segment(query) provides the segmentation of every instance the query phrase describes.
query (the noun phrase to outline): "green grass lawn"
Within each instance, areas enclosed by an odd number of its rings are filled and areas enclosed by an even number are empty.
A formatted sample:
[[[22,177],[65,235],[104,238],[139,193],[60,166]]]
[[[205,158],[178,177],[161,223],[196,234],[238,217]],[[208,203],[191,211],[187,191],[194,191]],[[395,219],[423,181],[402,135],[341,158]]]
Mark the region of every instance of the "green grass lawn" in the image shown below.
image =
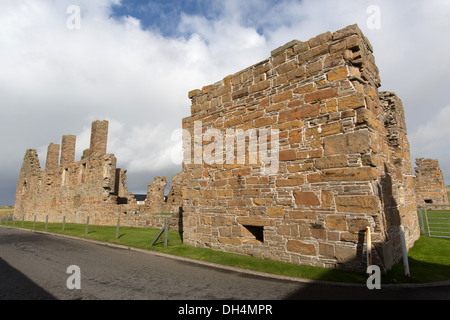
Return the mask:
[[[164,240],[162,235],[152,248],[150,245],[160,231],[155,229],[145,229],[125,227],[120,227],[119,238],[115,238],[116,226],[89,226],[89,233],[85,233],[85,225],[66,223],[64,232],[61,223],[49,223],[46,231],[44,222],[36,222],[35,229],[37,230],[69,235],[144,249],[205,261],[241,268],[287,276],[327,281],[354,283],[365,283],[368,275],[338,270],[314,267],[302,266],[234,254],[215,251],[210,249],[198,248],[183,245],[180,234],[175,231],[169,231],[168,236],[169,240],[168,247],[164,247]],[[383,283],[418,283],[450,280],[450,239],[445,239],[422,237],[410,251],[409,258],[411,277],[407,279],[403,274],[403,265],[401,262],[383,277]],[[22,221],[16,221],[14,226],[20,228],[33,229],[33,222],[25,222],[22,228]],[[13,226],[11,220],[8,225]]]
[[[395,281],[402,283],[420,283],[442,281],[450,280],[450,239],[436,238],[431,238],[427,236],[422,236],[416,243],[414,247],[409,251],[408,258],[411,274],[411,278],[405,278],[403,270],[403,262],[400,263],[389,272],[385,278],[385,282],[395,283]]]

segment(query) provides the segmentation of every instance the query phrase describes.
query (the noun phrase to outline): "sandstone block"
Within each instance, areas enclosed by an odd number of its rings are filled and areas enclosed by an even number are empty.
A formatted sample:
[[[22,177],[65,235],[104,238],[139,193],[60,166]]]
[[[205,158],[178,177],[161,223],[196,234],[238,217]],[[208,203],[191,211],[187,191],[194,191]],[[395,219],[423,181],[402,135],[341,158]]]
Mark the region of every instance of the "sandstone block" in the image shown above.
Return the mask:
[[[343,231],[347,231],[347,225],[345,217],[336,215],[334,215],[326,217],[326,227],[332,230]]]
[[[354,132],[341,135],[329,136],[324,138],[324,155],[326,156],[330,155],[345,154],[352,154],[359,153],[361,154],[370,152],[371,146],[371,141],[370,134],[368,130],[362,130]]]
[[[277,122],[277,117],[275,116],[270,117],[266,116],[267,117],[258,118],[254,120],[254,127],[257,128],[258,128],[271,125]]]
[[[284,74],[297,68],[297,64],[296,61],[292,60],[280,65],[276,68],[276,69],[279,75]]]
[[[323,181],[376,181],[378,174],[376,168],[370,167],[353,167],[349,168],[328,169],[323,171]]]
[[[308,103],[325,100],[337,97],[338,92],[338,88],[326,88],[328,89],[317,90],[317,91],[305,94],[305,102]]]
[[[296,160],[297,158],[296,152],[294,149],[290,149],[288,150],[283,150],[279,151],[279,161],[289,161]]]
[[[321,158],[315,160],[315,167],[320,170],[334,168],[343,168],[348,166],[348,162],[347,155],[335,155],[333,156],[328,156]]]
[[[372,111],[368,109],[361,108],[357,110],[357,124],[365,124],[371,128],[379,130],[380,126],[375,114]]]
[[[329,191],[323,190],[322,193],[321,198],[322,202],[322,206],[325,207],[331,207],[333,203],[333,193]]]
[[[189,198],[200,198],[200,194],[201,195],[199,190],[195,190],[189,189],[185,191],[184,197]]]
[[[256,93],[256,92],[264,90],[270,87],[270,80],[267,80],[256,83],[255,85],[251,86],[250,91],[252,93]]]
[[[294,191],[294,196],[296,205],[309,206],[318,206],[320,205],[320,201],[316,194],[313,192],[306,191],[308,192],[300,191]]]
[[[231,96],[233,100],[238,99],[239,99],[248,95],[249,94],[248,89],[248,87],[245,87],[237,90],[233,90],[233,91]]]
[[[348,231],[350,232],[357,233],[365,231],[367,227],[371,226],[370,225],[369,221],[365,218],[353,218],[355,219],[350,219],[348,222]]]
[[[332,36],[333,37],[331,32],[327,32],[322,34],[321,34],[309,40],[309,44],[310,48],[313,48],[324,44],[332,40]]]
[[[268,216],[274,218],[283,218],[284,216],[284,207],[282,206],[277,206],[275,207],[269,207],[267,208]]]
[[[289,134],[289,140],[290,144],[293,144],[298,143],[302,141],[302,130],[291,130]]]
[[[300,186],[304,184],[305,182],[305,177],[302,175],[297,175],[286,178],[288,179],[278,178],[276,181],[276,186],[279,187],[289,187]]]
[[[355,196],[339,196],[335,197],[336,205],[338,212],[347,213],[367,213],[371,214],[375,213],[379,213],[380,209],[380,200],[375,196],[364,196],[359,195]]]
[[[316,220],[318,215],[313,212],[306,211],[300,210],[291,210],[289,213],[289,217],[290,219],[299,220]]]
[[[280,112],[279,117],[279,123],[281,123],[296,120],[300,120],[312,117],[318,116],[320,113],[320,105],[318,104],[315,104],[311,105],[305,105],[292,109]]]
[[[189,99],[191,99],[197,95],[201,94],[202,92],[202,90],[196,89],[195,90],[189,91],[188,96]]]
[[[320,242],[319,245],[319,254],[322,256],[334,258],[335,256],[335,254],[334,245],[326,243]]]
[[[288,251],[297,253],[305,255],[316,255],[316,249],[314,244],[308,243],[302,241],[294,240],[289,240],[287,243],[287,247],[286,247]]]
[[[258,218],[244,217],[238,217],[237,220],[241,225],[248,226],[257,226],[262,227],[267,226],[271,226],[275,225],[275,221],[271,219]]]
[[[297,40],[293,40],[276,49],[271,51],[271,56],[274,57],[284,52],[288,49],[293,47],[297,45],[299,45],[303,42]]]
[[[306,139],[318,138],[343,132],[344,129],[341,121],[336,122],[328,123],[322,125],[307,129],[305,135]]]
[[[357,252],[356,248],[347,246],[335,246],[335,251],[336,257],[339,263],[347,264],[357,259]]]
[[[289,91],[282,92],[277,94],[273,96],[273,103],[279,103],[287,100],[292,99],[293,95],[293,91],[291,90],[287,90]]]
[[[325,57],[324,64],[324,69],[330,68],[342,65],[344,62],[343,56],[342,52],[338,52],[336,53],[331,53],[329,56]]]
[[[365,99],[363,94],[361,93],[357,93],[350,96],[349,96],[338,98],[338,107],[340,111],[342,111],[350,109],[355,109],[363,107],[365,107]]]
[[[327,75],[328,80],[332,82],[332,81],[336,81],[344,79],[348,77],[348,71],[347,66],[342,66],[338,67],[329,72]]]
[[[243,243],[243,239],[234,237],[232,238],[226,237],[219,237],[218,240],[221,243],[234,246],[241,246]]]
[[[314,83],[310,83],[299,87],[294,90],[294,93],[299,94],[303,94],[313,92],[316,88],[315,84]]]
[[[314,62],[306,64],[306,74],[309,76],[318,72],[322,70],[323,68],[323,64],[322,60],[319,60]]]
[[[332,38],[333,40],[337,40],[341,39],[346,38],[353,35],[362,35],[362,31],[360,29],[357,24],[353,24],[355,25],[348,26],[345,28],[337,31],[333,33]]]
[[[302,128],[303,126],[303,122],[299,120],[293,120],[295,121],[284,122],[277,124],[273,126],[273,129],[277,129],[281,131],[289,130],[294,129]],[[296,131],[300,131],[301,133],[301,129]]]

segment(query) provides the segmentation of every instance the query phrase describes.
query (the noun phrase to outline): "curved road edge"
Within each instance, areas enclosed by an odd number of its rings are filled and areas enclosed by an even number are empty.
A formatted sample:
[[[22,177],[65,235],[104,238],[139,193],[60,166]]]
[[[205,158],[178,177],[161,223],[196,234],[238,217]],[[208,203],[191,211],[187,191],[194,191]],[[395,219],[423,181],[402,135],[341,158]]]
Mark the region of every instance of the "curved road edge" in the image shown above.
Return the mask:
[[[95,244],[126,250],[134,251],[153,255],[175,260],[187,262],[201,265],[231,271],[243,273],[251,275],[273,279],[304,283],[308,284],[309,283],[338,286],[351,287],[366,287],[366,284],[362,284],[338,282],[325,281],[279,275],[230,266],[179,256],[143,249],[95,240],[79,237],[36,230],[24,229],[0,225],[0,227],[5,228],[24,231],[70,239],[75,240],[83,241]],[[394,288],[425,288],[446,286],[450,286],[450,280],[445,281],[415,284],[383,284],[383,287]]]

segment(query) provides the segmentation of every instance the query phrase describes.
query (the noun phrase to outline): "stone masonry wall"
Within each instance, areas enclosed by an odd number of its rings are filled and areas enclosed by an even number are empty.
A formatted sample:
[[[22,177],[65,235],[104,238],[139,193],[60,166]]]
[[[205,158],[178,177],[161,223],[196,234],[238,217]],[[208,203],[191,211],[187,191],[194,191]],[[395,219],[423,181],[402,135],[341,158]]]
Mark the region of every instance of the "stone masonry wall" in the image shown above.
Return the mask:
[[[38,155],[36,151],[31,149],[26,152],[17,184],[15,206],[15,214],[18,219],[33,220],[35,215],[37,221],[45,221],[47,216],[49,222],[62,222],[64,216],[67,222],[78,223],[85,223],[89,215],[90,224],[107,225],[115,225],[119,216],[121,219],[121,225],[125,226],[161,228],[164,224],[165,216],[158,216],[159,213],[174,213],[170,218],[170,225],[173,230],[179,230],[179,214],[181,203],[181,198],[172,197],[170,204],[166,203],[164,196],[164,188],[157,193],[149,193],[148,198],[153,200],[145,205],[139,205],[125,185],[126,181],[126,170],[115,167],[118,161],[114,155],[106,153],[107,147],[108,121],[94,121],[92,124],[90,148],[84,151],[82,160],[75,162],[75,154],[76,136],[71,135],[63,136],[61,146],[51,142],[48,148],[45,170],[41,171]],[[181,185],[174,182],[171,193],[176,194],[181,192]],[[157,196],[159,201],[154,200]]]
[[[395,93],[389,92],[379,92],[380,104],[380,111],[378,118],[384,127],[377,128],[381,136],[379,140],[380,146],[380,150],[383,150],[382,165],[384,169],[384,175],[381,176],[380,185],[381,189],[380,198],[385,217],[385,221],[379,221],[385,225],[389,236],[385,241],[385,246],[392,246],[391,250],[383,249],[387,258],[397,262],[401,251],[399,237],[399,224],[404,227],[406,234],[406,240],[408,248],[412,247],[415,241],[420,237],[419,228],[419,223],[417,217],[417,206],[414,185],[414,177],[411,163],[409,142],[407,136],[407,131],[403,106],[402,102]],[[375,160],[377,167],[380,167],[379,160]],[[388,256],[392,253],[393,257]]]
[[[272,52],[270,58],[229,76],[218,82],[190,92],[188,97],[192,99],[191,116],[183,120],[183,128],[190,134],[185,140],[185,161],[183,165],[183,228],[185,244],[298,264],[361,270],[366,268],[364,247],[366,227],[371,227],[372,233],[374,263],[387,270],[401,258],[399,231],[400,224],[405,226],[409,248],[419,236],[414,194],[411,185],[413,180],[409,156],[409,147],[401,102],[393,93],[378,93],[380,81],[371,46],[356,24],[334,33],[328,32],[304,42],[294,40]],[[278,166],[276,172],[266,170],[268,166],[260,152],[265,141],[261,129],[278,130],[278,136],[269,137],[269,149],[278,143]],[[248,135],[244,158],[232,157],[240,154],[231,134],[239,131]],[[249,147],[252,136],[258,143],[258,151]],[[201,161],[205,154],[213,157],[214,161]],[[225,148],[224,140],[233,142]]]
[[[440,168],[439,161],[436,159],[424,159],[416,159],[416,163],[415,174],[416,172],[415,188],[417,199],[417,203],[420,205],[449,205],[448,197],[444,180],[443,174]]]

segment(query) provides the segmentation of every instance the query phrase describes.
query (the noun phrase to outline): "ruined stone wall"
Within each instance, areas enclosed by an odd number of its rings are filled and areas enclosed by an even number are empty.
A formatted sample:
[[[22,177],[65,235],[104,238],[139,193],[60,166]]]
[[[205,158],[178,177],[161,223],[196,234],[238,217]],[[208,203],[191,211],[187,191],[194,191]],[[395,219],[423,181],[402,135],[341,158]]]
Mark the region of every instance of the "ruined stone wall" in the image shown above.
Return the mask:
[[[439,161],[436,159],[424,159],[416,159],[416,166],[415,171],[416,175],[415,184],[415,188],[417,199],[417,203],[420,205],[428,205],[432,204],[437,205],[448,205],[449,203],[444,180],[443,174],[440,168]]]
[[[391,246],[390,250],[383,249],[388,257],[392,253],[393,257],[389,258],[397,262],[401,252],[398,226],[403,225],[406,235],[406,241],[409,248],[413,246],[415,241],[420,237],[417,215],[417,206],[414,185],[414,177],[411,163],[409,142],[407,136],[407,130],[404,111],[402,102],[395,93],[389,92],[379,92],[380,104],[381,111],[378,116],[379,121],[384,127],[378,128],[380,136],[379,142],[382,153],[382,165],[384,169],[384,175],[381,176],[380,185],[380,196],[382,208],[384,212],[385,220],[379,222],[385,224],[389,237],[385,240],[384,247]],[[379,162],[376,166],[380,167]]]
[[[170,205],[166,205],[163,188],[161,203],[152,202],[147,205],[138,205],[133,195],[126,187],[126,170],[117,168],[117,160],[114,155],[106,153],[107,147],[108,121],[94,121],[92,124],[90,148],[84,151],[82,160],[75,162],[75,154],[76,136],[71,135],[63,136],[61,146],[51,142],[48,148],[45,170],[41,171],[38,155],[35,150],[27,150],[17,184],[15,206],[15,215],[26,220],[33,220],[35,215],[38,221],[45,221],[47,216],[49,222],[61,222],[64,216],[67,222],[80,223],[85,223],[88,216],[91,224],[106,225],[115,225],[119,216],[121,220],[121,225],[137,227],[150,227],[161,228],[164,224],[164,216],[157,216],[156,213],[175,213],[170,219],[172,228],[178,230],[178,217],[181,200],[176,198]],[[148,198],[153,199],[161,196],[161,191],[157,193],[149,193]],[[178,183],[173,185],[175,189],[180,188]]]
[[[378,92],[380,81],[371,45],[356,25],[332,33],[327,32],[305,42],[293,41],[273,51],[270,58],[215,83],[189,93],[192,102],[191,116],[183,120],[183,127],[189,134],[185,141],[185,161],[183,165],[183,228],[185,244],[305,265],[365,270],[364,245],[366,227],[371,227],[372,233],[374,262],[386,270],[401,259],[399,227],[402,223],[407,230],[408,246],[412,245],[419,235],[414,197],[411,192],[412,170],[408,167],[409,149],[402,105],[394,94]],[[237,143],[238,130],[247,135],[244,157],[239,158]],[[278,162],[275,167],[263,159],[274,155],[264,150],[264,145],[269,149],[276,145]],[[278,130],[278,134],[265,138],[262,129]],[[258,150],[249,147],[252,139],[257,142]],[[206,154],[209,161],[201,161]],[[401,129],[397,138],[394,132]]]

